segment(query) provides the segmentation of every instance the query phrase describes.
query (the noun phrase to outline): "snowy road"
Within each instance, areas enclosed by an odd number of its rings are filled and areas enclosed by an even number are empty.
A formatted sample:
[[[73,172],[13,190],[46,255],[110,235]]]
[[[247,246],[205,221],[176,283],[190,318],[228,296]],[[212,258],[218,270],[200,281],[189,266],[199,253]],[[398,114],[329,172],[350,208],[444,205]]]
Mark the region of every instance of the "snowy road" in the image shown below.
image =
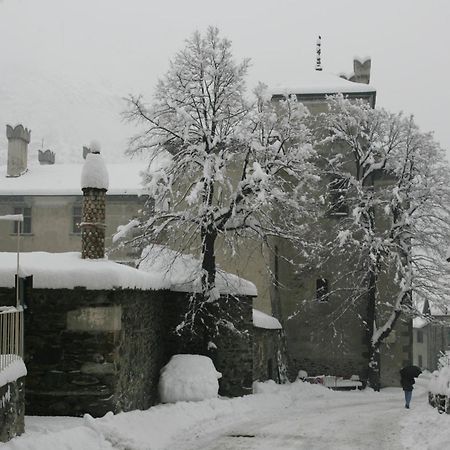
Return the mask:
[[[247,421],[238,425],[234,425],[186,440],[186,436],[175,444],[175,448],[182,450],[289,450],[293,449],[338,450],[366,449],[380,450],[385,449],[394,450],[406,448],[400,443],[400,430],[399,419],[410,411],[404,410],[400,391],[394,388],[391,393],[375,398],[369,404],[366,398],[360,400],[357,393],[337,393],[335,402],[331,401],[309,409],[309,413],[305,414],[304,408],[300,405],[287,408],[275,417]],[[341,395],[345,400],[341,400]]]
[[[89,416],[82,418],[28,417],[26,423],[26,433],[7,444],[0,444],[1,450],[231,450],[438,450],[450,448],[450,416],[446,414],[441,415],[427,404],[426,392],[428,380],[419,378],[413,395],[412,410],[403,409],[403,394],[400,388],[389,388],[377,393],[370,390],[350,392],[333,392],[321,386],[303,383],[281,386],[273,384],[260,384],[255,395],[231,399],[217,398],[200,402],[183,402],[155,406],[146,411],[134,411],[115,415],[111,413],[97,420]]]

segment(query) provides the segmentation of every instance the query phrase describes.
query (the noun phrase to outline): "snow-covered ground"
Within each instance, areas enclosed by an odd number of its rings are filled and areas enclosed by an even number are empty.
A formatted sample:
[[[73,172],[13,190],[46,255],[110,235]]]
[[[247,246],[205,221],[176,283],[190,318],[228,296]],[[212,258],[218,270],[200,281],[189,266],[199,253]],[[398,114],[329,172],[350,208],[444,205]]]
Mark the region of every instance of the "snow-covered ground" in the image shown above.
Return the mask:
[[[439,450],[450,448],[450,417],[445,414],[441,415],[427,404],[426,388],[428,379],[418,379],[414,392],[411,410],[403,408],[403,392],[398,388],[388,388],[379,393],[368,391],[335,392],[320,386],[298,382],[290,385],[278,386],[268,383],[258,385],[258,393],[241,398],[205,400],[201,402],[184,402],[156,406],[146,411],[137,411],[115,415],[109,414],[100,419],[82,418],[27,417],[25,434],[0,447],[6,450],[97,450],[101,449],[156,450],[242,450],[331,449],[335,450],[366,449],[390,449]]]

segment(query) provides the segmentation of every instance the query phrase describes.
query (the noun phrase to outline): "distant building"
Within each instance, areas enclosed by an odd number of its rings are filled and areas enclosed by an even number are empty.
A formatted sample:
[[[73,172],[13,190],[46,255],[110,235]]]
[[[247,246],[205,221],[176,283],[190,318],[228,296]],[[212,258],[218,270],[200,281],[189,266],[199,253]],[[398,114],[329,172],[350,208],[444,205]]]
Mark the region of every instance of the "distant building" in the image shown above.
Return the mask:
[[[446,308],[436,306],[429,302],[425,301],[421,312],[423,317],[413,319],[413,364],[430,371],[437,370],[439,358],[449,349],[450,337],[450,311]]]
[[[29,161],[28,148],[31,132],[19,124],[14,128],[7,125],[8,151],[7,166],[0,166],[0,215],[13,214],[23,214],[24,218],[21,231],[21,250],[26,252],[33,251],[47,251],[54,252],[79,251],[81,243],[82,196],[80,189],[80,179],[83,162],[83,158],[89,150],[85,147],[82,153],[80,148],[80,164],[55,164],[55,153],[48,151],[39,153],[39,161]],[[147,198],[143,193],[140,173],[145,166],[138,163],[108,164],[110,180],[106,213],[106,247],[110,247],[112,235],[117,231],[117,227],[125,224],[137,214]],[[17,223],[0,222],[0,251],[15,251],[17,246]],[[129,260],[134,256],[127,250],[113,255],[114,259]]]

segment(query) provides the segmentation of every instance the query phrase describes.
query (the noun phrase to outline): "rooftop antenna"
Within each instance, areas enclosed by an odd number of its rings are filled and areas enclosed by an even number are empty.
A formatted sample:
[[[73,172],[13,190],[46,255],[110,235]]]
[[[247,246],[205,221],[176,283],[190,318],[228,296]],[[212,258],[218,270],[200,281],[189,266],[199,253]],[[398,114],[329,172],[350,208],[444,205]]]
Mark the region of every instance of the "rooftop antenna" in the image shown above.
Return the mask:
[[[315,70],[318,71],[322,71],[321,60],[321,37],[319,34],[316,44],[316,65]]]

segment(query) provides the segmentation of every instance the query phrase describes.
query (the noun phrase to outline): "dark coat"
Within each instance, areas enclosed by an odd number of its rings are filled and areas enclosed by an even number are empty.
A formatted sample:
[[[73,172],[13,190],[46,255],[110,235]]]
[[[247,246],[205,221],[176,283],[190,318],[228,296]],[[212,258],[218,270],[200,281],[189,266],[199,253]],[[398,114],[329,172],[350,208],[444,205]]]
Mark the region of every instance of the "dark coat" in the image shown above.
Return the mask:
[[[412,391],[413,389],[413,385],[415,382],[414,377],[412,377],[406,376],[402,374],[401,377],[401,385],[404,391]]]

